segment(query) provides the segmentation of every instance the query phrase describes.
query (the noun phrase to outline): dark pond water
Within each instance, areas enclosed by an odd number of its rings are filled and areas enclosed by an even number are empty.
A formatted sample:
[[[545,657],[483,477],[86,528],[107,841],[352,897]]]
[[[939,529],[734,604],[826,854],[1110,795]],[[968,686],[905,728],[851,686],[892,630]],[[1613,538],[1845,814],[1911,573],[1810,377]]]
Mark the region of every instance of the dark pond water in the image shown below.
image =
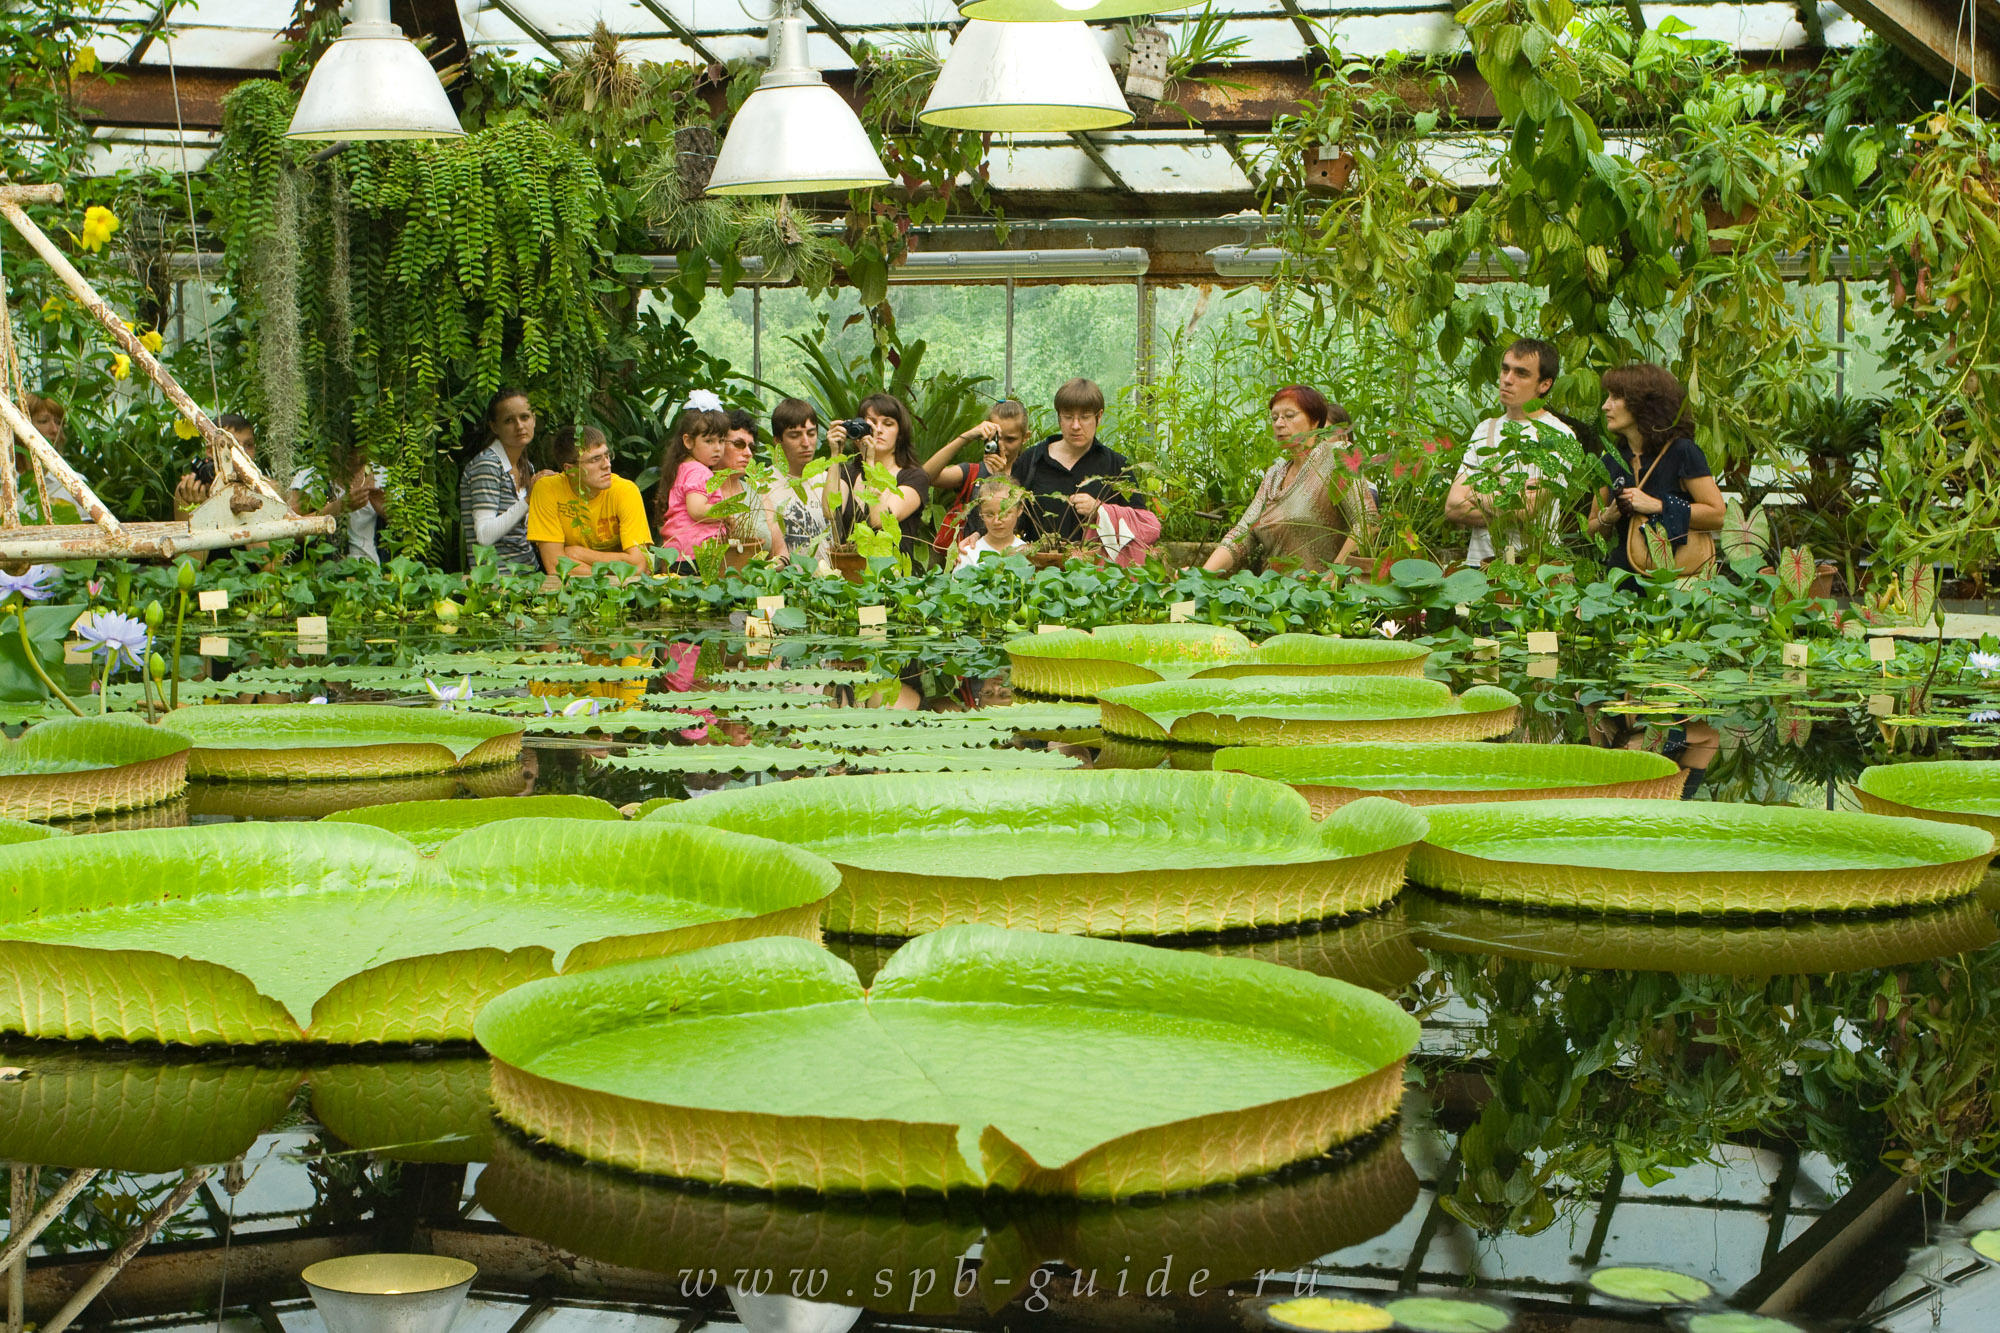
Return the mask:
[[[1114,1207],[830,1202],[690,1189],[595,1168],[533,1148],[490,1117],[484,1061],[471,1050],[398,1050],[376,1061],[241,1050],[181,1059],[154,1052],[15,1042],[1,1047],[0,1147],[21,1199],[45,1198],[78,1167],[102,1169],[37,1248],[25,1291],[29,1320],[44,1319],[108,1248],[200,1163],[215,1169],[92,1314],[138,1326],[321,1329],[295,1273],[314,1258],[373,1249],[429,1249],[474,1260],[482,1272],[460,1330],[913,1327],[1148,1330],[1267,1327],[1270,1304],[1304,1294],[1383,1305],[1416,1294],[1497,1307],[1515,1328],[1762,1330],[1702,1316],[1758,1311],[1808,1329],[2000,1329],[2000,1276],[1966,1242],[2000,1220],[1989,1177],[2000,1161],[2000,931],[1983,903],[1871,920],[1775,920],[1726,926],[1573,918],[1470,905],[1410,891],[1385,911],[1304,931],[1191,945],[1346,979],[1397,998],[1423,1022],[1400,1121],[1374,1141],[1282,1177],[1148,1204]],[[75,832],[224,820],[299,819],[391,800],[578,791],[624,805],[782,778],[732,771],[725,749],[786,743],[786,711],[719,707],[710,696],[749,687],[731,672],[777,665],[800,700],[916,703],[938,711],[1006,701],[1004,654],[975,641],[783,640],[774,658],[719,629],[643,640],[352,642],[300,659],[286,640],[239,642],[233,683],[258,696],[429,700],[420,683],[472,674],[483,702],[525,693],[525,672],[494,661],[510,651],[556,649],[632,669],[650,695],[697,690],[706,701],[685,728],[635,740],[590,733],[532,736],[520,765],[457,777],[253,788],[200,784],[172,805],[72,826]],[[1658,744],[1678,724],[1706,769],[1698,798],[1853,807],[1846,785],[1868,764],[1916,754],[1989,754],[1990,736],[1950,723],[1981,700],[1932,685],[1923,697],[1867,677],[1692,682],[1618,671],[1605,662],[1508,659],[1460,666],[1456,683],[1490,677],[1525,697],[1532,740]],[[1612,1265],[1664,1269],[1698,1280],[1712,1294],[1682,1309],[1604,1296],[1590,1277]],[[1201,763],[1200,755],[1103,751],[1091,734],[1012,743],[1118,764]],[[619,768],[622,757],[659,744],[681,747],[684,772]],[[894,946],[830,941],[867,978]]]

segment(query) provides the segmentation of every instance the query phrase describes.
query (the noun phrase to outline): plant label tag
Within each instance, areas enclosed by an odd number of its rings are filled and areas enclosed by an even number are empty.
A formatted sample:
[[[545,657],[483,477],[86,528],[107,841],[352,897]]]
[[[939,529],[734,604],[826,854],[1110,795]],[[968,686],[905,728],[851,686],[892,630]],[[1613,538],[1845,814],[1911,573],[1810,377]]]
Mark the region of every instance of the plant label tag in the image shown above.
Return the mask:
[[[229,596],[226,589],[202,590],[198,594],[199,609],[205,612],[216,613],[228,608]]]
[[[1782,672],[1784,682],[1789,685],[1804,686],[1808,685],[1808,673],[1802,669]]]
[[[1552,657],[1541,657],[1528,663],[1526,669],[1527,676],[1540,679],[1556,679],[1558,672],[1558,662]]]
[[[1186,623],[1192,621],[1196,613],[1197,603],[1193,600],[1185,600],[1169,604],[1170,623]]]
[[[756,599],[756,609],[764,615],[785,608],[786,603],[783,595],[772,595],[770,596],[761,596]]]
[[[214,636],[200,636],[198,644],[198,655],[204,657],[226,657],[231,655],[230,641],[224,637]]]
[[[1896,654],[1896,644],[1893,638],[1888,636],[1876,636],[1870,638],[1868,644],[1870,660],[1879,663],[1888,663],[1894,661]]]
[[[1558,633],[1553,631],[1533,631],[1526,634],[1526,643],[1527,651],[1532,654],[1553,654],[1558,652]]]
[[[1809,649],[1807,644],[1800,642],[1791,642],[1783,646],[1783,663],[1786,667],[1803,668],[1809,665]]]
[[[314,636],[303,636],[298,640],[297,651],[302,655],[326,656],[329,652],[329,642],[327,638]]]
[[[770,637],[772,633],[772,626],[769,620],[761,616],[751,616],[745,618],[744,631],[747,637]]]
[[[1889,716],[1893,710],[1893,699],[1890,695],[1876,694],[1868,697],[1866,703],[1867,712],[1872,716],[1879,717]]]
[[[1500,645],[1497,640],[1489,638],[1474,638],[1471,645],[1473,657],[1479,659],[1492,659],[1497,658]]]
[[[70,626],[71,630],[80,630],[94,621],[94,613],[86,610],[77,616]]]
[[[325,638],[328,634],[328,622],[325,616],[297,617],[297,634],[302,638],[312,637]]]
[[[1042,623],[1037,626],[1037,634],[1047,634],[1064,632],[1068,627],[1059,623]]]
[[[880,605],[865,605],[857,608],[857,623],[863,627],[880,627],[886,625],[888,618],[888,607]]]
[[[864,625],[858,629],[858,636],[862,638],[875,639],[886,639],[886,628],[881,625]]]
[[[80,665],[87,664],[92,660],[92,656],[86,645],[80,642],[64,642],[63,647],[63,661],[65,665]]]

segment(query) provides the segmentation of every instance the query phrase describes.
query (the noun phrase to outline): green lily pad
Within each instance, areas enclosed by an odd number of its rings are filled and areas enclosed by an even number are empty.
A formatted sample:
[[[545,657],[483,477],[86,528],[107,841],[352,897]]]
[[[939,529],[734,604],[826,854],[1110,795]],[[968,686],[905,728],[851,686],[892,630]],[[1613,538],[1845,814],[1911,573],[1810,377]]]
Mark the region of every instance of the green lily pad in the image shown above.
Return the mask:
[[[1459,1299],[1427,1297],[1411,1297],[1392,1302],[1385,1308],[1397,1324],[1413,1333],[1500,1333],[1511,1325],[1514,1317],[1506,1308],[1485,1302]]]
[[[1969,1247],[1977,1254],[1988,1261],[2000,1264],[2000,1229],[1990,1229],[1974,1233],[1968,1240]]]
[[[542,795],[463,800],[452,799],[399,802],[336,812],[323,817],[323,822],[367,825],[399,834],[428,854],[465,831],[505,820],[531,817],[613,821],[623,819],[616,807],[598,798],[580,795],[549,794]]]
[[[394,803],[453,799],[461,790],[460,775],[438,774],[345,781],[285,782],[200,782],[189,784],[185,800],[188,816],[198,822],[205,819],[318,819],[337,812]],[[518,765],[464,774],[468,784],[476,777],[513,775],[518,785],[520,769]]]
[[[1228,748],[1214,754],[1215,769],[1244,772],[1287,783],[1307,797],[1318,817],[1362,795],[1378,795],[1416,805],[1598,796],[1680,799],[1684,782],[1676,762],[1649,752],[1576,745],[1505,744],[1448,742],[1356,742],[1321,746]]]
[[[1117,687],[1099,692],[1104,733],[1137,740],[1215,746],[1283,746],[1372,741],[1476,741],[1507,735],[1519,723],[1519,697],[1493,686],[1475,686],[1455,699],[1446,684],[1428,679],[1365,677],[1360,678],[1193,680]]]
[[[310,1076],[312,1116],[343,1145],[398,1161],[462,1164],[486,1161],[493,1151],[494,1138],[490,1098],[490,1061],[482,1057],[368,1062],[344,1062],[315,1069]]]
[[[1856,911],[1947,902],[1975,891],[1992,853],[1992,836],[1980,830],[1908,819],[1787,807],[1606,798],[1429,806],[1430,832],[1408,861],[1410,879],[1424,887],[1464,897],[1602,912],[1709,916],[1764,912]]]
[[[35,1037],[206,1044],[311,1041],[335,1043],[465,1040],[480,1003],[528,978],[775,932],[816,936],[821,905],[839,878],[831,866],[804,852],[715,830],[575,819],[515,819],[461,834],[430,858],[387,830],[335,823],[218,825],[109,834],[0,848],[0,1029]]]
[[[1391,1328],[1396,1321],[1384,1307],[1348,1299],[1308,1296],[1276,1302],[1265,1308],[1265,1315],[1274,1326],[1283,1329],[1307,1330],[1311,1333],[1373,1333]]]
[[[1707,1299],[1714,1291],[1706,1281],[1666,1269],[1631,1266],[1614,1266],[1598,1269],[1587,1279],[1591,1287],[1604,1294],[1622,1300],[1651,1305],[1685,1305]]]
[[[728,745],[705,744],[701,745],[666,745],[638,748],[599,760],[608,768],[642,772],[745,773],[825,769],[848,762],[854,756],[844,751],[807,746]]]
[[[1268,1172],[1365,1133],[1395,1113],[1418,1024],[1391,1001],[1342,983],[1273,967],[1115,942],[959,925],[912,942],[862,991],[851,967],[804,940],[767,938],[524,985],[481,1011],[476,1036],[494,1058],[493,1098],[500,1116],[560,1148],[643,1173],[752,1188],[830,1193],[982,1190],[1109,1199],[1166,1193]]]
[[[1862,770],[1854,789],[1865,812],[1957,823],[1982,829],[2000,839],[2000,761],[1957,760],[1953,761],[1927,761],[1872,766]]]
[[[194,744],[187,773],[191,778],[254,781],[326,781],[432,773],[508,762],[519,755],[523,728],[516,721],[466,712],[373,705],[208,705],[178,710],[162,725],[189,738]]]
[[[1687,1333],[1799,1333],[1800,1326],[1789,1320],[1771,1316],[1740,1311],[1707,1311],[1688,1316],[1683,1325]]]
[[[1110,687],[1195,678],[1222,678],[1249,675],[1313,676],[1318,675],[1421,675],[1428,648],[1384,639],[1347,639],[1304,634],[1280,634],[1256,645],[1234,628],[1195,624],[1103,626],[1093,631],[1066,631],[1017,637],[1007,642],[1014,688],[1038,694],[1088,700]]]
[[[1325,919],[1373,908],[1399,892],[1408,847],[1423,835],[1424,817],[1408,807],[1378,799],[1359,802],[1316,825],[1303,798],[1281,785],[1241,775],[1112,770],[988,775],[950,781],[906,775],[810,778],[719,793],[656,811],[648,820],[700,823],[792,843],[832,860],[842,871],[841,889],[828,904],[826,929],[849,934],[910,936],[962,921],[1091,935],[1178,935]]]
[[[34,842],[63,835],[62,831],[18,819],[0,818],[0,845]]]
[[[32,820],[71,819],[152,805],[170,799],[185,787],[190,744],[186,738],[129,716],[110,715],[95,717],[64,717],[41,722],[13,741],[0,739],[0,816]]]

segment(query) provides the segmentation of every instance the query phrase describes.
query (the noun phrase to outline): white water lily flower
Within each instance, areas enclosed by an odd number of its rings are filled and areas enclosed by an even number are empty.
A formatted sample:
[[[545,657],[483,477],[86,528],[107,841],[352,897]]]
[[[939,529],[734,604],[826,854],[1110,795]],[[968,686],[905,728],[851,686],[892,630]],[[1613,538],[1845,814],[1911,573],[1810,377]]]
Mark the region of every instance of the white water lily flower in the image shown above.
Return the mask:
[[[1981,710],[1969,714],[1966,720],[1970,723],[1983,723],[2000,722],[2000,710]]]
[[[1978,651],[1973,651],[1968,654],[1966,664],[1970,668],[1978,670],[1982,677],[1990,676],[2000,669],[2000,653],[1990,653]]]
[[[589,716],[594,716],[599,712],[600,701],[594,697],[586,697],[568,705],[562,710],[562,716],[566,717]]]
[[[127,662],[136,670],[142,670],[151,639],[142,621],[116,612],[102,612],[78,629],[80,638],[91,645],[91,656],[106,653],[113,664],[121,659]]]
[[[328,696],[321,695],[310,697],[307,702],[311,705],[324,705],[328,703]]]
[[[447,707],[452,707],[459,703],[471,700],[474,696],[471,680],[467,675],[459,685],[447,685],[441,689],[429,678],[425,678],[425,685],[432,697]]]

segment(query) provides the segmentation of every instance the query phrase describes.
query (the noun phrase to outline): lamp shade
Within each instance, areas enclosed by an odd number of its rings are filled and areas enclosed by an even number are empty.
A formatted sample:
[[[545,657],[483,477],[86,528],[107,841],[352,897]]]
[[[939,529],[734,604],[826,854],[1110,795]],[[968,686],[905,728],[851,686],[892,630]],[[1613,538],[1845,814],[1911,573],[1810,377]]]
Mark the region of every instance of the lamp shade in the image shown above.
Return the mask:
[[[1096,130],[1129,123],[1134,117],[1096,38],[1083,22],[1014,23],[971,20],[963,25],[919,118],[924,122],[954,129],[1003,132]]]
[[[412,139],[463,136],[463,131],[435,71],[421,51],[387,17],[386,0],[358,0],[353,19],[318,59],[287,131],[288,138],[322,140]]]
[[[964,18],[1000,22],[1102,21],[1190,8],[1199,0],[962,0],[960,11]]]
[[[716,195],[767,195],[855,189],[887,184],[890,178],[855,112],[805,60],[806,20],[790,14],[771,24],[772,64],[753,93],[738,110],[718,152],[707,191]]]
[[[447,1333],[466,1300],[469,1288],[478,1271],[476,1265],[460,1259],[424,1254],[381,1253],[344,1256],[316,1262],[300,1273],[329,1333]]]

